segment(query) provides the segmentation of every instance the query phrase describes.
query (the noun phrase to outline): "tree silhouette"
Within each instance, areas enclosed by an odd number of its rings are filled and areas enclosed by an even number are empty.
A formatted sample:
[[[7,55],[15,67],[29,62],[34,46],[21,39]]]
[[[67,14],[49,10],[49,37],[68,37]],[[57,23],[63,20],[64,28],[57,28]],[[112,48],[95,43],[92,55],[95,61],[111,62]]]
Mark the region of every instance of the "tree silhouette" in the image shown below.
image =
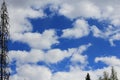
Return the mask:
[[[118,80],[117,76],[117,72],[113,69],[115,68],[113,66],[111,70],[111,75],[109,76],[108,72],[104,71],[103,76],[104,77],[99,77],[99,79],[97,80]]]
[[[111,72],[110,80],[118,80],[117,75],[117,73],[114,69],[114,67],[112,67]]]
[[[108,72],[104,71],[103,76],[103,80],[109,80],[109,76]]]
[[[87,73],[86,80],[91,80],[90,77],[89,73]]]
[[[100,78],[97,80],[103,80],[102,77],[98,77]]]

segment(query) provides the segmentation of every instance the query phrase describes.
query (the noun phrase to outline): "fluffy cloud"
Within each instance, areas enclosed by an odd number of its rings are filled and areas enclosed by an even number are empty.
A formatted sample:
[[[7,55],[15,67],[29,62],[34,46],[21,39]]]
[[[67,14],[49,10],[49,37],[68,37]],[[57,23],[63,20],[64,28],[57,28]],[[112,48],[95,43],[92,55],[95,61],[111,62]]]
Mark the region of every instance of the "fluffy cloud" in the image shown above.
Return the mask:
[[[75,50],[71,58],[71,61],[74,66],[78,66],[78,64],[81,64],[80,68],[84,68],[87,64],[88,63],[87,60],[87,55],[83,55],[82,53],[88,49],[88,47],[92,46],[91,45],[90,42],[89,44],[80,46],[79,48]]]
[[[53,44],[56,44],[60,42],[57,40],[58,38],[55,31],[53,30],[45,30],[42,34],[38,33],[33,33],[29,32],[22,34],[19,33],[13,34],[12,38],[13,37],[14,38],[13,41],[19,41],[25,43],[27,43],[31,48],[44,49],[50,49]]]
[[[11,0],[13,1],[7,1],[8,5],[8,9],[10,17],[10,36],[11,40],[16,41],[20,41],[26,43],[30,45],[30,47],[46,49],[47,47],[47,49],[50,48],[51,45],[59,42],[55,39],[57,39],[55,35],[55,31],[49,30],[44,32],[43,35],[39,33],[32,33],[33,27],[31,23],[29,22],[28,18],[42,18],[46,16],[46,15],[43,11],[44,8],[42,7],[45,6],[50,3],[50,0],[42,1],[36,1],[38,2],[30,0],[26,2],[27,1],[21,0],[22,1],[15,0]],[[41,45],[39,48],[38,45]],[[39,8],[37,7],[39,4]],[[32,38],[29,36],[33,36]],[[25,38],[26,37],[28,38]]]
[[[99,61],[103,62],[108,65],[113,66],[120,66],[120,59],[115,56],[112,56],[108,57],[97,57],[95,60],[95,62],[99,62]]]
[[[23,64],[26,64],[31,63],[35,64],[42,61],[47,63],[51,63],[54,64],[59,62],[68,57],[72,56],[71,61],[73,63],[78,62],[82,63],[80,64],[86,63],[86,56],[87,58],[86,54],[85,56],[81,54],[86,50],[87,50],[87,48],[92,44],[87,44],[89,45],[83,45],[78,48],[71,48],[67,50],[53,49],[46,51],[36,49],[32,49],[30,52],[24,51],[16,51],[12,50],[14,51],[9,51],[10,62],[16,61],[16,64],[19,66]],[[76,56],[77,54],[78,56],[78,57]]]
[[[29,52],[23,51],[9,51],[9,54],[10,62],[16,61],[16,65],[19,66],[23,65],[21,64],[31,63],[35,63],[35,64],[40,61],[43,61],[44,59],[44,55],[43,51],[34,49]]]
[[[63,15],[68,17],[68,18],[72,19],[80,17],[91,18],[96,18],[102,20],[100,19],[105,20],[103,19],[108,20],[110,20],[110,23],[116,26],[119,26],[120,25],[119,23],[120,19],[119,21],[120,15],[119,17],[120,9],[118,8],[119,6],[120,1],[118,0],[114,1],[110,0],[111,1],[106,0],[108,1],[100,0],[101,1],[95,0],[75,0],[77,1],[71,0],[72,1],[67,0],[65,1],[61,0],[62,4],[61,2],[62,5],[59,6],[61,6],[59,10],[59,13]]]
[[[75,2],[71,1],[72,2],[68,1],[62,5],[59,11],[59,13],[73,19],[79,17],[91,18],[89,17],[94,18],[99,18],[100,16],[100,11],[98,7],[93,3],[89,1],[85,0],[87,1],[73,1]]]
[[[18,63],[15,63],[19,66],[23,64],[26,64],[31,63],[35,64],[42,61],[48,63],[53,63],[53,64],[61,61],[65,58],[71,56],[72,52],[72,50],[67,50],[69,51],[65,50],[63,51],[59,49],[53,49],[46,52],[45,52],[41,50],[36,49],[32,49],[30,52],[22,51],[10,51],[9,54],[10,60],[11,62],[15,61]]]
[[[59,72],[55,74],[52,78],[52,80],[59,80],[57,79],[64,80],[74,80],[72,79],[77,80],[83,79],[84,80],[86,75],[86,72],[81,71],[79,70],[75,70],[77,71],[65,72]]]
[[[110,67],[113,66],[114,66],[114,68],[117,73],[118,79],[120,79],[120,59],[118,57],[114,56],[107,56],[103,57],[97,57],[95,58],[95,62],[98,62],[96,63],[101,62],[102,62],[106,64],[107,65],[109,66],[106,68],[105,68],[98,70],[103,72],[103,70],[108,72],[111,73],[110,71]],[[97,72],[97,70],[94,71]],[[98,72],[97,74],[99,74]]]
[[[88,24],[85,20],[81,19],[80,19],[76,20],[76,21],[73,26],[75,27],[71,28],[65,29],[64,28],[62,37],[69,38],[80,38],[84,36],[87,36],[89,33],[89,29]]]
[[[53,0],[39,1],[41,0],[35,1],[29,0],[25,2],[24,0],[19,1],[17,0],[8,1],[10,0],[7,1],[8,3],[10,19],[10,26],[11,24],[10,31],[11,39],[16,40],[16,36],[13,36],[18,34],[21,35],[21,33],[28,32],[32,32],[33,27],[27,18],[42,18],[46,16],[48,16],[43,12],[44,8],[47,4],[51,4],[50,8],[54,11],[53,9],[56,9],[60,15],[63,15],[69,18],[75,19],[80,17],[89,18],[96,18],[102,20],[108,20],[111,22],[108,24],[113,24],[115,26],[119,26],[120,19],[119,12],[120,14],[119,5],[120,1],[117,0],[113,2],[112,0],[104,2],[104,0],[99,1],[93,0],[90,1],[86,0],[80,0],[82,1],[76,0],[77,1],[71,0],[73,1],[65,0],[67,1],[61,0],[62,1],[57,0]],[[78,19],[73,26],[78,26],[76,27],[70,28],[63,30],[63,37],[69,37],[80,38],[89,34],[89,29],[88,31],[87,27],[77,27],[82,24],[80,23]],[[120,40],[119,33],[117,29],[115,30],[117,30],[114,36],[113,35],[113,31],[112,33],[106,37],[110,37],[109,40],[111,44],[112,45],[116,45],[113,42],[116,40]],[[105,35],[106,34],[106,30],[104,30]],[[22,3],[22,7],[21,5]],[[103,32],[102,30],[101,32]],[[112,38],[111,36],[112,34]],[[84,25],[84,22],[83,23]]]
[[[33,79],[38,80],[51,80],[51,75],[52,77],[51,71],[47,68],[43,66],[31,65],[24,65],[17,68],[17,74],[16,74],[12,76],[11,76],[10,80],[35,80]],[[46,76],[47,76],[47,77],[46,78]]]
[[[68,72],[59,72],[52,74],[48,68],[36,65],[28,65],[28,63],[36,63],[40,61],[45,61],[48,63],[56,63],[73,54],[70,53],[74,53],[71,59],[72,63],[80,62],[81,63],[86,63],[87,56],[80,53],[87,49],[85,48],[83,49],[80,47],[77,49],[74,48],[69,50],[65,50],[63,51],[59,49],[50,50],[46,53],[39,49],[50,49],[52,45],[58,43],[59,41],[57,40],[58,38],[54,30],[45,30],[42,34],[40,33],[32,33],[33,28],[31,24],[27,18],[43,18],[47,16],[43,11],[44,7],[48,4],[52,4],[52,7],[57,9],[58,13],[67,17],[71,19],[75,19],[80,17],[87,18],[96,18],[102,20],[110,20],[110,24],[114,25],[115,26],[110,26],[106,28],[103,30],[101,30],[94,26],[92,29],[94,36],[109,40],[112,46],[113,45],[114,45],[113,41],[118,40],[120,40],[120,27],[119,29],[120,21],[120,14],[119,16],[120,10],[120,1],[118,0],[90,0],[43,0],[39,0],[35,1],[31,0],[23,1],[25,0],[8,0],[8,4],[10,20],[10,26],[11,24],[10,30],[11,40],[14,41],[18,41],[26,43],[31,47],[33,48],[37,48],[38,49],[33,49],[29,52],[23,51],[10,51],[10,56],[9,54],[11,61],[16,59],[17,63],[17,69],[16,69],[18,73],[12,76],[11,80],[39,80],[39,79],[44,80],[60,80],[58,79],[65,80],[77,80],[84,79],[84,76],[85,78],[87,72],[91,73],[91,78],[92,80],[96,80],[98,78],[96,74],[101,75],[104,70],[110,70],[110,67],[92,71],[84,71],[80,69],[76,69],[75,67]],[[80,38],[89,34],[89,30],[87,22],[83,20],[78,19],[73,25],[74,25],[74,27],[63,30],[63,34],[62,37],[67,38]],[[119,74],[118,75],[120,74],[119,72],[120,68],[118,66],[119,62],[120,62],[118,58],[114,57],[106,58],[108,57],[104,58],[96,58],[96,62],[100,61],[104,62],[108,65],[113,65],[117,66],[115,67]],[[26,65],[20,66],[22,65],[19,65],[24,63]],[[108,61],[112,60],[111,63]],[[112,63],[115,61],[117,63]],[[55,57],[53,60],[53,56]]]
[[[72,52],[71,52],[68,50],[69,51],[65,50],[63,51],[59,49],[52,49],[54,50],[50,50],[46,53],[45,54],[45,61],[48,63],[56,63],[61,61],[65,58],[71,56]]]
[[[47,68],[43,66],[31,65],[25,65],[21,66],[18,68],[17,69],[18,74],[16,74],[12,76],[11,76],[10,80],[21,80],[21,79],[25,80],[23,79],[28,80],[34,80],[32,79],[40,80],[38,79],[45,80],[59,80],[57,79],[64,80],[68,79],[70,80],[74,80],[72,79],[76,80],[80,80],[80,79],[84,80],[88,72],[89,74],[90,72],[90,76],[92,80],[96,80],[101,76],[102,76],[104,71],[106,71],[110,73],[111,73],[111,67],[105,67],[101,69],[91,70],[87,71],[77,68],[72,69],[68,72],[59,72],[52,74],[50,70]],[[115,71],[117,71],[118,75],[118,79],[120,79],[119,74],[120,68],[116,66],[115,67]],[[47,79],[46,77],[47,75]],[[40,74],[41,73],[43,74]]]
[[[120,1],[117,0],[113,2],[112,0],[108,1],[108,0],[107,1],[101,0],[100,1],[96,0],[86,0],[82,1],[84,0],[78,1],[80,0],[73,1],[73,0],[71,1],[61,1],[63,2],[59,10],[59,14],[61,14],[65,16],[66,16],[71,19],[75,19],[80,17],[89,18],[95,18],[99,20],[103,20],[110,21],[107,23],[111,26],[109,26],[103,30],[101,30],[94,26],[93,28],[92,26],[92,30],[95,37],[97,37],[105,39],[109,41],[112,46],[115,46],[114,41],[118,40],[119,42],[120,40],[120,27],[119,29],[120,24],[119,21],[120,23],[120,18],[119,14],[120,12],[120,8],[117,7],[120,7],[119,5]],[[72,37],[77,38],[85,36],[85,35],[89,35],[87,34],[89,33],[83,34],[83,36],[80,35],[81,32],[79,32],[80,27],[79,29],[74,27],[73,28],[69,28],[62,31],[64,32],[63,37]],[[85,32],[82,28],[81,30]]]
[[[16,62],[16,66],[15,71],[16,69],[17,74],[11,75],[10,80],[19,80],[23,79],[28,80],[33,80],[33,79],[37,80],[41,79],[42,80],[56,80],[60,79],[63,80],[71,78],[70,79],[70,80],[75,79],[75,80],[79,80],[79,76],[83,77],[83,79],[86,75],[86,72],[81,70],[81,67],[77,67],[81,65],[78,65],[75,63],[80,62],[80,64],[86,64],[87,62],[87,55],[83,55],[82,53],[88,49],[91,45],[90,43],[86,45],[82,45],[78,48],[71,48],[67,50],[53,49],[46,51],[36,49],[32,49],[30,52],[24,51],[10,51],[9,54],[10,61],[11,63],[15,61]],[[48,64],[49,63],[55,64],[61,61],[66,58],[68,57],[71,57],[71,63],[75,65],[74,66],[70,66],[70,72],[58,72],[53,74],[48,68],[40,65],[37,65],[38,62],[42,61]],[[76,56],[78,55],[78,57],[74,57]],[[73,74],[77,73],[76,74],[76,75]],[[32,66],[31,64],[32,62]],[[47,79],[46,77],[47,75]]]
[[[92,26],[91,31],[93,32],[93,36],[96,37],[105,39],[109,41],[112,46],[115,46],[114,41],[119,40],[120,40],[120,28],[119,27],[115,27],[111,25],[107,26],[109,27],[104,28],[104,30],[101,30],[95,26]]]
[[[53,75],[52,80],[58,80],[59,78],[60,80],[68,80],[69,79],[69,80],[80,80],[81,79],[81,80],[85,80],[85,77],[86,77],[87,73],[90,73],[90,76],[92,80],[97,80],[98,78],[103,75],[103,73],[105,71],[109,72],[109,73],[111,73],[110,69],[111,70],[111,67],[105,67],[101,69],[96,69],[96,70],[88,70],[89,71],[82,70],[77,68],[72,69],[69,72],[58,72],[57,73]],[[119,67],[115,67],[116,69],[118,69],[116,70],[118,73],[120,68]],[[117,70],[118,70],[118,71]],[[119,77],[119,76],[118,77]]]
[[[16,33],[20,33],[32,31],[32,26],[30,22],[29,22],[27,18],[39,18],[45,16],[45,15],[42,10],[35,10],[31,8],[26,8],[18,7],[18,8],[14,6],[15,7],[11,7],[7,10],[9,10],[10,20],[10,26],[11,24],[10,28],[10,32],[11,36]]]

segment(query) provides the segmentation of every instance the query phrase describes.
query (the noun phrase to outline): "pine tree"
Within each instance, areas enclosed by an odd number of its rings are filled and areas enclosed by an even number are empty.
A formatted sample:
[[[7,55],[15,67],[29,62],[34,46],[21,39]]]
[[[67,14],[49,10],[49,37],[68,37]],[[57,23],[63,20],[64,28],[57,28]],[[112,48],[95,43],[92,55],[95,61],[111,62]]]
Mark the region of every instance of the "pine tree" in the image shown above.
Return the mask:
[[[98,77],[100,78],[97,80],[103,80],[102,77]]]
[[[87,73],[86,80],[91,80],[90,77],[89,73]]]
[[[112,67],[111,72],[110,80],[118,80],[117,75],[117,73],[114,69],[114,67]]]
[[[105,71],[104,70],[103,76],[103,80],[109,80],[109,74]]]

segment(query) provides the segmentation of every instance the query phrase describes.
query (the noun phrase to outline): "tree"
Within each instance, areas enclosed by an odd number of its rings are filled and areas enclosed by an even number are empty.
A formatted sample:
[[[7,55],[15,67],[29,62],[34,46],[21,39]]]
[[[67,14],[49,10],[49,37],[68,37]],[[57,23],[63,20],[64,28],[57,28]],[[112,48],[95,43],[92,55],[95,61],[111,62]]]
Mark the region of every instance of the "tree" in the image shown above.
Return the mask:
[[[91,80],[90,77],[89,73],[87,73],[86,80]]]
[[[118,80],[117,75],[117,73],[114,69],[114,67],[112,67],[111,72],[110,80]]]
[[[99,77],[99,79],[97,80],[118,80],[117,76],[117,72],[113,69],[115,68],[113,66],[111,70],[111,75],[109,77],[109,74],[105,71],[104,70],[103,77]]]
[[[109,80],[109,74],[105,71],[104,70],[103,76],[103,80]]]
[[[98,77],[100,78],[97,80],[103,80],[102,77]]]

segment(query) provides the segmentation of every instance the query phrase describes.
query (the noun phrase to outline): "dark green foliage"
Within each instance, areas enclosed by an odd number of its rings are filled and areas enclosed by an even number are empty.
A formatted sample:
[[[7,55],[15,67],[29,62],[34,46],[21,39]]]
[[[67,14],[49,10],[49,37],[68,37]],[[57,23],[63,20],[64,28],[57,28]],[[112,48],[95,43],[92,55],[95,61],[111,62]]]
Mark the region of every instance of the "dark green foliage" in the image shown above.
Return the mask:
[[[103,80],[102,77],[98,77],[100,78],[97,80]]]
[[[91,80],[90,77],[89,73],[87,73],[86,80]]]
[[[103,80],[109,80],[109,74],[105,71],[103,74]]]
[[[118,80],[117,75],[117,73],[114,69],[114,67],[112,67],[111,72],[110,80]]]

